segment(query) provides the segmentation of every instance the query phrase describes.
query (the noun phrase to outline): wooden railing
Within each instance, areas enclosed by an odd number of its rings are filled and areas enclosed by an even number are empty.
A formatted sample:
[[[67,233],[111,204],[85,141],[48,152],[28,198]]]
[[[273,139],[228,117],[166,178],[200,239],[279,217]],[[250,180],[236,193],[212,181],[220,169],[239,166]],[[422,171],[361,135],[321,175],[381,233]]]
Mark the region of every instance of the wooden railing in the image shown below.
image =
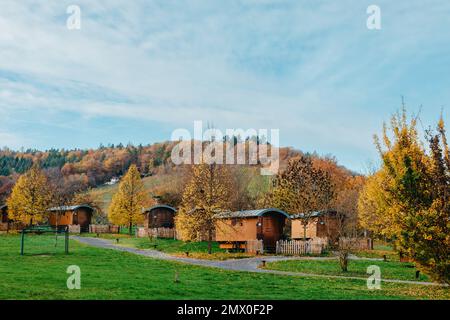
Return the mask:
[[[140,237],[146,237],[163,238],[167,238],[176,239],[176,232],[175,228],[148,228],[139,227],[137,231],[137,236]]]
[[[119,228],[118,226],[106,225],[97,225],[91,224],[89,227],[89,232],[92,233],[119,233]]]
[[[356,250],[372,250],[373,248],[373,242],[371,238],[347,238],[341,237],[339,240],[339,244],[341,247],[345,247],[350,248]]]
[[[75,233],[80,234],[81,232],[81,230],[80,225],[69,225],[68,228],[69,233]]]
[[[245,252],[255,254],[262,254],[264,253],[264,249],[263,240],[248,240],[250,241],[246,241],[245,248]]]
[[[284,255],[298,255],[317,254],[321,254],[327,245],[327,241],[322,239],[315,239],[314,241],[310,240],[305,241],[301,240],[281,240],[277,241],[276,246],[276,253]]]

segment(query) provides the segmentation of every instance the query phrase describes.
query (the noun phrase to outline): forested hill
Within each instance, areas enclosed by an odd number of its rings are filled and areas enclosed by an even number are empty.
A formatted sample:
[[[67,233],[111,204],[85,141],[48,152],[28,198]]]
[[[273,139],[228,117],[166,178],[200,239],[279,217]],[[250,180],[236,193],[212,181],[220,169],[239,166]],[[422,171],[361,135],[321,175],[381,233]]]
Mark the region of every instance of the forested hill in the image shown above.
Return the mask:
[[[15,151],[5,148],[0,150],[0,202],[6,198],[18,177],[29,169],[37,160],[49,176],[77,185],[77,189],[93,188],[104,184],[113,178],[122,176],[133,163],[137,165],[140,172],[144,176],[171,172],[174,166],[170,158],[174,142],[163,142],[144,146],[140,145],[136,146],[129,144],[125,146],[121,144],[115,145],[100,146],[99,148],[82,150],[81,149],[67,150],[53,149],[45,151],[31,150]],[[291,158],[300,154],[301,152],[288,147],[280,148],[280,158],[282,166]]]
[[[20,151],[13,151],[5,148],[0,151],[0,192],[20,175],[30,169],[33,163],[38,161],[43,169],[48,172],[61,174],[64,178],[73,181],[78,181],[88,187],[95,187],[109,181],[111,178],[123,175],[132,163],[136,164],[143,175],[151,174],[152,172],[160,167],[168,164],[173,143],[167,142],[144,146],[140,145],[136,146],[130,144],[125,146],[121,144],[115,145],[101,146],[96,149],[89,149],[83,150],[79,149],[69,150],[65,150],[53,149],[45,151],[32,150]]]

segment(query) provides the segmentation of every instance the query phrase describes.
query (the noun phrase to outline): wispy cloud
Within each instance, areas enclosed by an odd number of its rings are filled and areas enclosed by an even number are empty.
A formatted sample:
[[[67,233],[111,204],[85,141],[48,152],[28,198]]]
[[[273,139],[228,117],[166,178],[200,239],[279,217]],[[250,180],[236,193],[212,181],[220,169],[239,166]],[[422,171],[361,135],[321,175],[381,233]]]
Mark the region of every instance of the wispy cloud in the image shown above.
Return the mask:
[[[131,141],[141,138],[118,133],[108,129],[108,121],[100,120],[115,118],[135,126],[137,121],[148,121],[148,136],[156,139],[155,128],[191,127],[194,120],[212,121],[218,127],[280,128],[282,144],[325,153],[334,153],[345,164],[357,170],[374,155],[370,137],[399,105],[401,95],[405,95],[414,107],[424,103],[425,118],[434,116],[450,100],[450,39],[449,30],[450,3],[446,1],[377,1],[382,10],[382,31],[371,31],[366,28],[366,9],[371,1],[273,1],[269,0],[191,1],[75,1],[82,9],[82,30],[70,31],[65,26],[67,6],[74,1],[22,1],[4,0],[0,5],[0,113],[5,130],[26,136],[45,131],[52,125],[73,127],[73,114],[93,126],[103,126],[102,134],[86,141],[83,135],[71,137],[73,143],[83,146],[124,137]],[[47,134],[34,143],[47,146],[59,145],[64,136]]]

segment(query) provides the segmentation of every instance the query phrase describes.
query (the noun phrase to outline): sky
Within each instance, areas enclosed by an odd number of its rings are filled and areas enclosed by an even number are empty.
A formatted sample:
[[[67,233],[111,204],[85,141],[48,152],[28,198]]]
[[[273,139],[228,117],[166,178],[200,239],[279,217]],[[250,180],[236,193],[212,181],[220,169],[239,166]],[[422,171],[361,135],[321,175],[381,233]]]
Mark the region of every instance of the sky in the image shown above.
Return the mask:
[[[419,111],[424,128],[434,124],[443,110],[445,121],[450,121],[450,0],[401,0],[397,1],[365,0],[314,1],[286,0],[158,0],[134,1],[112,0],[40,0],[1,0],[0,5],[0,145],[14,149],[27,148],[93,148],[110,143],[150,143],[169,140],[174,129],[184,128],[192,132],[195,119],[220,129],[280,129],[280,145],[325,155],[332,154],[346,167],[363,173],[376,163],[378,158],[372,135],[380,132],[383,123],[402,106],[402,95],[408,110],[415,113]],[[374,4],[381,9],[381,30],[367,29],[367,7]],[[81,10],[81,29],[67,29],[68,5],[77,5]]]

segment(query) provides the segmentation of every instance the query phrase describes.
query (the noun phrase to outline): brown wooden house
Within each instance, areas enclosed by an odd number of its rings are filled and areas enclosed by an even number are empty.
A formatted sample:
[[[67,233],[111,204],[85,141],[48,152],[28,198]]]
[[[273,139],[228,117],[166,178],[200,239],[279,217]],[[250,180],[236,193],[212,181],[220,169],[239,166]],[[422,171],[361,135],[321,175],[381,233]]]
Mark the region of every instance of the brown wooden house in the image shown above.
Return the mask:
[[[340,219],[343,217],[338,216],[336,211],[330,210],[325,211],[319,211],[308,214],[295,214],[291,216],[292,221],[291,226],[291,238],[295,240],[304,239],[304,227],[306,223],[306,239],[327,238],[331,241],[336,241],[339,236]]]
[[[65,226],[80,225],[80,232],[88,232],[91,222],[94,209],[88,205],[76,205],[74,206],[64,206],[51,208],[47,211],[49,211],[49,224],[54,227],[59,226],[57,227]]]
[[[167,205],[158,204],[151,207],[143,210],[145,217],[144,227],[149,229],[158,228],[174,228],[175,224],[174,222],[174,218],[176,211],[176,209]]]
[[[234,212],[226,212],[220,213],[215,216],[216,220],[216,239],[219,243],[221,248],[231,249],[233,248],[244,249],[247,241],[256,240],[263,240],[264,251],[274,251],[276,246],[276,242],[282,238],[286,219],[289,219],[289,215],[283,211],[273,208],[267,208],[269,209],[250,210]]]
[[[4,205],[0,206],[1,219],[0,222],[3,223],[7,223],[9,222],[8,213],[8,209],[7,205]]]
[[[8,231],[9,229],[10,219],[9,221],[8,214],[8,209],[7,205],[4,205],[0,206],[0,231]]]

